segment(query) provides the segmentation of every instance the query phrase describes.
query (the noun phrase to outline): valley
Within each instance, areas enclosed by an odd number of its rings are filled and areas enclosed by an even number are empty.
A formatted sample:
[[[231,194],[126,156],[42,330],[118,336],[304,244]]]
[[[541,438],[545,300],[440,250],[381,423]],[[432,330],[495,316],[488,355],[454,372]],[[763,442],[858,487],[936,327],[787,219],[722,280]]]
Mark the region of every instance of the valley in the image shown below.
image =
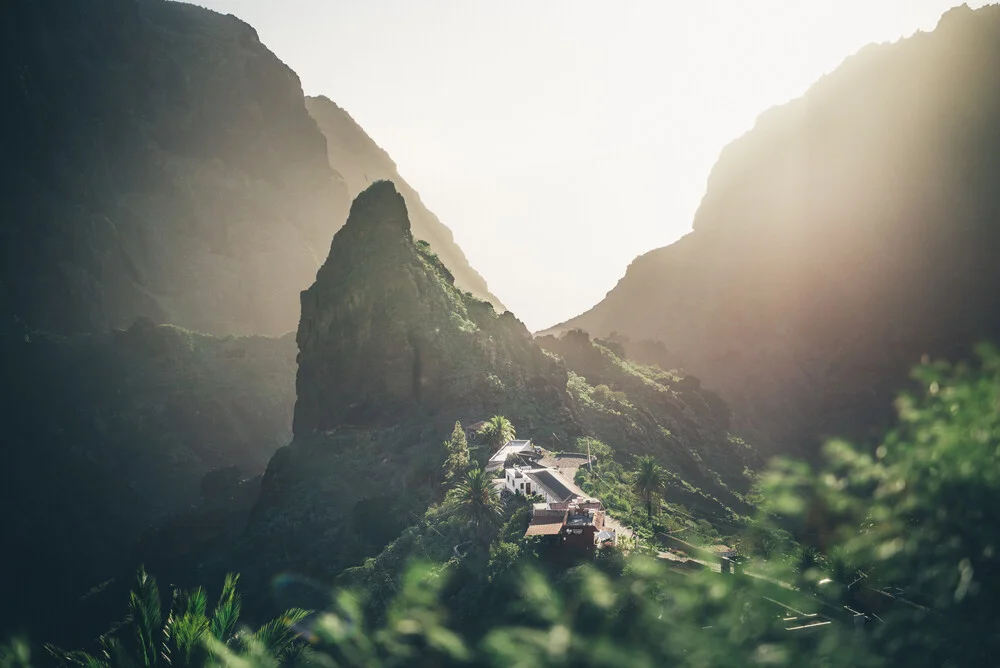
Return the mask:
[[[797,99],[761,114],[753,130],[723,149],[688,237],[638,257],[604,300],[576,318],[534,334],[499,299],[384,149],[332,98],[304,94],[299,77],[237,17],[169,0],[9,1],[1,10],[5,122],[0,128],[3,212],[0,278],[0,358],[6,373],[0,482],[8,560],[0,580],[0,668],[71,665],[93,668],[200,668],[204,666],[551,665],[988,665],[994,645],[1000,393],[997,201],[1000,7],[951,9],[933,32],[865,48]]]

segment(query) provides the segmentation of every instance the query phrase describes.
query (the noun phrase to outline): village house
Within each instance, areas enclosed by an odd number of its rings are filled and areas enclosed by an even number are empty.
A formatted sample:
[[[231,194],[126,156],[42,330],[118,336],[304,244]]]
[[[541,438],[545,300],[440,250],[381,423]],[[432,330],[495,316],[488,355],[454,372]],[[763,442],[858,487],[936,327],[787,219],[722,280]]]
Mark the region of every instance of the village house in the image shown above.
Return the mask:
[[[487,423],[484,421],[480,421],[466,427],[466,433],[467,439],[471,441],[475,440],[478,436],[480,431],[484,428]]]
[[[490,472],[497,471],[504,467],[508,457],[512,455],[521,455],[525,457],[533,455],[537,453],[537,449],[532,444],[530,440],[510,440],[490,457],[486,466],[486,470]]]
[[[540,498],[541,502],[533,504],[531,520],[524,537],[540,536],[545,553],[554,560],[570,562],[593,556],[598,545],[617,545],[617,533],[605,524],[605,511],[600,501],[591,497],[558,469],[540,465],[538,460],[545,454],[527,440],[509,441],[490,458],[487,468],[501,474],[495,481],[498,490],[504,493]]]
[[[525,465],[514,465],[504,469],[505,488],[514,494],[535,495],[543,497],[546,503],[566,503],[576,499],[587,498],[586,493],[576,485],[554,469],[544,467]]]
[[[605,527],[605,512],[599,500],[587,498],[580,498],[571,502],[541,503],[534,505],[531,520],[524,537],[542,536],[543,546],[549,549],[549,554],[558,559],[573,559],[593,556],[598,542],[598,535],[602,536],[600,543],[610,542],[614,545],[616,538],[614,531]]]

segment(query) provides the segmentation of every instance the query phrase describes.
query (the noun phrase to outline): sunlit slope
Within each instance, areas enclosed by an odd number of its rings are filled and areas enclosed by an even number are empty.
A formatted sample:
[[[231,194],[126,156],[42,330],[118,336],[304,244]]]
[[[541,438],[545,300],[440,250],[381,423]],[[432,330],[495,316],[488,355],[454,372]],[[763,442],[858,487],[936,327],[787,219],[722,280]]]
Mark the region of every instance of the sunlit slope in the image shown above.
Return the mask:
[[[892,393],[923,354],[961,357],[976,340],[997,338],[1000,328],[1000,132],[1000,83],[994,68],[1000,57],[1000,8],[990,7],[976,11],[961,7],[945,14],[936,30],[894,44],[867,47],[813,87],[803,98],[763,113],[752,130],[722,151],[690,234],[673,245],[636,258],[619,284],[593,309],[548,331],[580,327],[598,336],[617,331],[635,341],[661,340],[664,364],[682,366],[721,392],[734,408],[738,425],[751,430],[761,451],[811,450],[819,433],[864,435],[889,416]]]

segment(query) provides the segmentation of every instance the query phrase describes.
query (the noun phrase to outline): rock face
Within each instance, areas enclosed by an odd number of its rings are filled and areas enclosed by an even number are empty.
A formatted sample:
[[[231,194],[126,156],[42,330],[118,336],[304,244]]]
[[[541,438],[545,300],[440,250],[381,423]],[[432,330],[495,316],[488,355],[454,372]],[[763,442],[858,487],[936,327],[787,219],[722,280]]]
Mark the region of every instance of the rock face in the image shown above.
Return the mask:
[[[307,109],[298,77],[261,43],[254,29],[237,19],[184,3],[161,0],[97,0],[83,4],[44,0],[10,0],[0,8],[4,124],[0,125],[0,198],[4,203],[0,238],[0,310],[44,331],[67,333],[129,327],[138,316],[215,334],[282,334],[294,329],[299,318],[297,294],[312,282],[352,199],[355,164],[392,164],[353,122],[333,127],[349,136],[332,136],[332,146],[357,146],[356,152],[327,154],[327,141]],[[482,296],[489,296],[483,280],[471,270],[447,230],[427,212],[428,239],[457,270],[461,283]],[[345,160],[331,168],[330,157]]]
[[[5,204],[0,285],[7,308],[33,327],[58,332],[90,331],[130,325],[139,315],[212,333],[285,333],[298,318],[294,295],[310,281],[328,243],[329,220],[345,209],[346,189],[327,164],[325,142],[305,108],[298,77],[260,43],[254,30],[236,19],[185,4],[161,1],[101,0],[84,4],[18,0],[3,5],[3,70],[6,81],[2,194]]]
[[[565,374],[532,342],[530,332],[511,314],[498,315],[492,306],[456,288],[453,276],[426,244],[414,241],[404,198],[389,181],[377,182],[358,195],[345,226],[337,232],[328,258],[312,286],[301,294],[302,316],[296,339],[300,348],[294,433],[300,436],[345,425],[372,426],[397,422],[400,415],[458,413],[487,408],[506,394],[530,385],[534,376],[565,386]]]
[[[721,391],[762,452],[813,452],[818,435],[839,434],[863,438],[890,417],[890,400],[921,355],[960,357],[977,341],[1000,338],[1000,133],[1000,83],[993,66],[1000,58],[1000,7],[974,11],[964,7],[946,13],[936,30],[894,44],[867,47],[817,84],[802,98],[762,114],[751,132],[726,147],[714,169],[692,233],[671,246],[637,257],[617,286],[594,309],[549,331],[579,327],[601,337],[616,331],[632,340],[660,340],[672,365],[681,366]]]
[[[527,328],[510,313],[497,314],[492,305],[456,288],[453,277],[427,245],[414,241],[404,199],[391,182],[375,182],[355,199],[347,222],[335,235],[329,255],[312,286],[301,294],[302,316],[297,336],[299,351],[293,443],[277,452],[269,464],[245,539],[231,558],[249,581],[264,581],[283,569],[328,579],[381,549],[420,514],[441,491],[442,442],[457,419],[469,424],[498,413],[510,417],[526,436],[532,433],[579,435],[566,395],[567,369],[535,345]]]
[[[321,96],[306,98],[306,107],[326,137],[330,164],[344,178],[350,197],[353,199],[375,181],[386,180],[393,182],[405,201],[414,236],[429,243],[432,249],[454,276],[457,287],[493,304],[499,310],[504,310],[502,303],[489,290],[485,280],[472,268],[460,247],[456,244],[452,233],[423,203],[419,195],[399,174],[395,164],[387,153],[372,140],[347,112],[330,99]]]

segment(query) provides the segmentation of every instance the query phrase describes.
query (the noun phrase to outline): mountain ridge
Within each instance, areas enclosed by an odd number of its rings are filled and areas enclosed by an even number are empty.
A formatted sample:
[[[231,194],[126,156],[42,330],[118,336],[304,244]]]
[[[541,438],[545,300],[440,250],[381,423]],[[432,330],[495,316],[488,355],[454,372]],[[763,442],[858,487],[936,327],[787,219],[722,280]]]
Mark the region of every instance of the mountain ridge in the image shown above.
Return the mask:
[[[338,127],[350,137],[326,136],[310,113],[297,75],[261,42],[255,30],[239,19],[189,4],[162,0],[96,0],[84,9],[51,0],[13,0],[3,5],[2,79],[6,122],[0,132],[1,194],[6,204],[1,240],[0,309],[37,329],[63,334],[126,328],[140,317],[214,334],[285,334],[298,323],[297,294],[311,283],[357,190],[350,191],[355,162],[362,161],[399,177],[385,153],[353,121]],[[421,229],[465,288],[498,303],[455,243],[452,234],[431,212],[421,209]],[[354,153],[334,154],[341,164],[331,164],[328,144],[363,147]],[[417,207],[420,199],[411,189],[408,196]]]
[[[541,333],[581,328],[599,337],[617,334],[634,342],[661,341],[667,364],[695,373],[733,405],[737,422],[765,453],[814,454],[825,436],[870,438],[892,419],[891,397],[907,383],[908,370],[924,355],[962,359],[978,340],[995,340],[1000,332],[995,288],[1000,282],[993,258],[1000,249],[993,179],[998,172],[996,118],[1000,116],[1000,89],[990,77],[988,64],[999,58],[1000,12],[996,6],[975,10],[958,7],[944,15],[935,31],[864,49],[817,82],[804,96],[761,114],[753,129],[724,148],[714,169],[691,232],[674,244],[639,256],[609,295],[590,311]]]

